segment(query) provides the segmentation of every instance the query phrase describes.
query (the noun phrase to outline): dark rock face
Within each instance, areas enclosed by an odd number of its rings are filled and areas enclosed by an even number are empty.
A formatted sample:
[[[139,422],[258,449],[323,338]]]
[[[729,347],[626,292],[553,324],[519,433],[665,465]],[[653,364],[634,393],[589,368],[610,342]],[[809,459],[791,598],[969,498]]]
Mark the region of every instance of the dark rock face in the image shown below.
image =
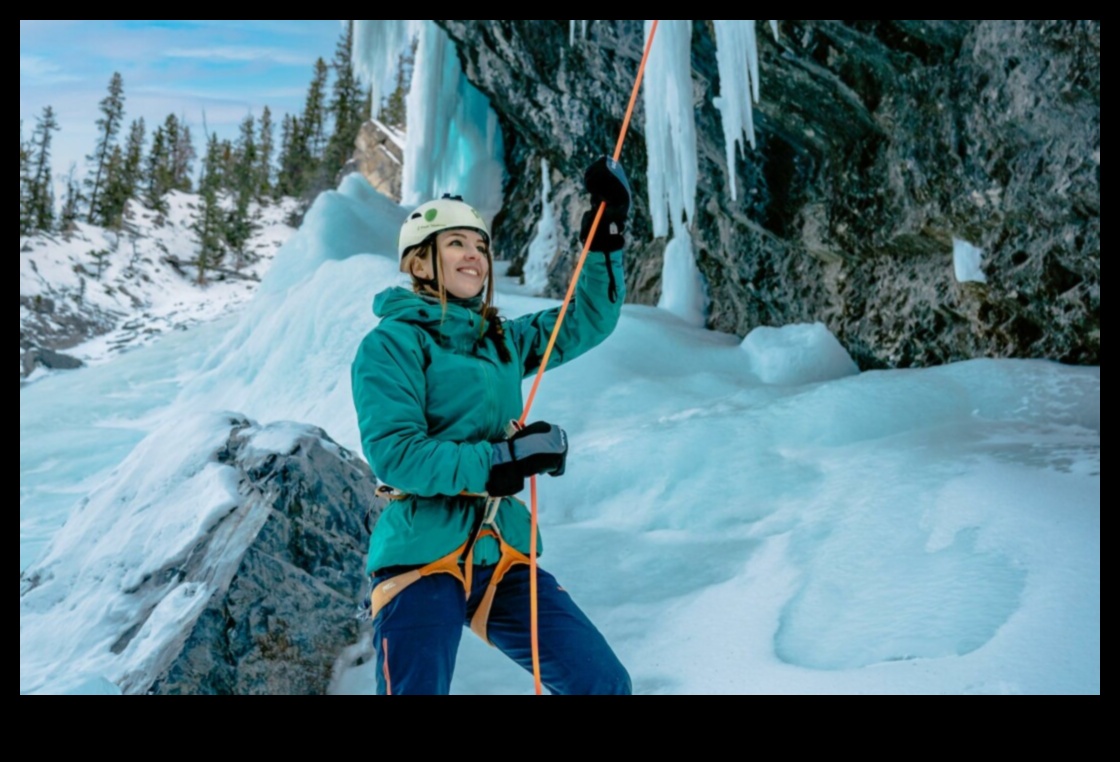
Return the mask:
[[[364,461],[333,443],[322,431],[309,427],[289,453],[247,452],[241,428],[235,428],[219,460],[237,467],[245,502],[238,510],[252,512],[254,503],[266,505],[270,514],[251,545],[247,548],[225,594],[214,598],[196,622],[176,658],[146,692],[160,694],[319,694],[326,693],[336,660],[361,638],[360,622],[354,617],[365,587],[366,534],[362,518],[372,510],[376,481]]]
[[[1095,365],[1100,364],[1100,21],[782,21],[777,41],[760,23],[761,102],[755,106],[757,146],[727,168],[722,128],[710,95],[720,90],[711,22],[693,21],[693,79],[700,173],[692,241],[712,299],[709,327],[743,335],[755,327],[821,320],[833,331],[863,368],[925,366],[976,357],[1032,357]],[[516,266],[524,257],[540,209],[540,159],[550,162],[556,214],[571,248],[552,265],[552,293],[559,296],[575,261],[579,218],[585,207],[581,170],[597,155],[612,152],[642,49],[641,21],[593,21],[586,40],[569,45],[567,21],[437,21],[455,39],[467,77],[489,97],[502,125],[510,175],[505,209],[495,222],[495,235]],[[664,241],[650,240],[642,107],[640,102],[622,157],[636,193],[627,262],[631,302],[656,303]],[[984,249],[985,284],[956,282],[951,258],[954,238]],[[738,200],[730,199],[729,171],[735,172]]]

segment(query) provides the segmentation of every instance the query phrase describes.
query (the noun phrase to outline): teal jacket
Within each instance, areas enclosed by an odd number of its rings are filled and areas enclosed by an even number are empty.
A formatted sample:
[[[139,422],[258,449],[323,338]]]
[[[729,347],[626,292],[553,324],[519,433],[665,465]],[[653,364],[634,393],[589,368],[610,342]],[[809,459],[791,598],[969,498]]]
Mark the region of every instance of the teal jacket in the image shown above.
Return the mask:
[[[519,418],[523,407],[521,381],[537,371],[559,312],[559,307],[504,321],[504,335],[512,360],[503,364],[490,338],[482,338],[481,299],[451,301],[444,314],[438,301],[403,288],[389,288],[376,296],[373,309],[381,322],[363,339],[352,365],[352,389],[364,453],[377,479],[409,495],[390,503],[379,518],[371,538],[367,568],[370,573],[390,566],[427,564],[452,552],[467,540],[486,501],[482,498],[461,496],[461,492],[484,493],[489,475],[492,443],[502,439],[507,422]],[[603,341],[616,328],[625,294],[620,251],[608,256],[590,253],[548,364],[555,369]],[[530,519],[524,503],[506,497],[497,512],[496,523],[505,541],[522,552],[529,553]],[[486,537],[475,548],[474,562],[485,565],[498,562],[498,543]],[[609,297],[610,268],[618,291],[613,300]]]

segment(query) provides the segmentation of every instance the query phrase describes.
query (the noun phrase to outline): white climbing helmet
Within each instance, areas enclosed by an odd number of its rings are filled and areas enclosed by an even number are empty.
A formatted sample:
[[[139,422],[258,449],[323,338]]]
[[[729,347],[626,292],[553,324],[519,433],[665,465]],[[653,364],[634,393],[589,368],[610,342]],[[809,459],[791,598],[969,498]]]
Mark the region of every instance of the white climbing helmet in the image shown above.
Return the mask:
[[[404,255],[410,249],[421,244],[432,235],[445,230],[464,228],[475,230],[482,234],[489,245],[490,234],[487,224],[477,210],[462,201],[462,197],[445,194],[442,198],[423,204],[410,213],[400,230],[398,248],[401,270],[404,271]]]

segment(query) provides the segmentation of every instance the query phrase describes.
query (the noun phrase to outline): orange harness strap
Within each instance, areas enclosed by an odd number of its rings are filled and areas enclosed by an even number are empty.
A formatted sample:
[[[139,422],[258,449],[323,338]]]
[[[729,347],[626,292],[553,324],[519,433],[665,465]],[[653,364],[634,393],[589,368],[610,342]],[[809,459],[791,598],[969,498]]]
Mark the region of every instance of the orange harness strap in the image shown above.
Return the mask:
[[[508,571],[516,564],[530,565],[530,558],[506,543],[497,530],[493,528],[484,530],[479,536],[493,536],[498,540],[501,552],[500,560],[495,568],[483,597],[471,621],[471,630],[486,643],[493,646],[487,635],[488,620],[498,586]]]
[[[498,585],[510,568],[517,564],[530,564],[530,558],[507,543],[492,522],[488,527],[479,532],[473,539],[469,539],[455,550],[441,558],[420,568],[409,571],[382,581],[371,592],[370,619],[374,618],[380,610],[405,589],[426,576],[441,573],[451,574],[463,584],[465,596],[469,598],[472,588],[474,544],[483,537],[493,537],[498,540],[501,555],[492,575],[483,599],[471,620],[471,630],[491,646],[487,633],[488,620]],[[399,494],[390,499],[402,499]]]
[[[423,577],[439,573],[450,573],[462,583],[469,594],[470,585],[468,564],[468,574],[466,578],[459,562],[467,548],[469,540],[453,552],[421,568],[412,570],[385,580],[378,584],[372,591],[370,615],[371,619],[398,594]],[[472,555],[468,551],[468,558]]]

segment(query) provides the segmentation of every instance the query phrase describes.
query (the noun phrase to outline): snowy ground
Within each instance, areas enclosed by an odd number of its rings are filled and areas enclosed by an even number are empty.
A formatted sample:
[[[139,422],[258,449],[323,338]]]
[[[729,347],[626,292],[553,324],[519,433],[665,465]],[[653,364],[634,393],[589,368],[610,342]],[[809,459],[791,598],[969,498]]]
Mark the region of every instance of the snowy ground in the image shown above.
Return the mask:
[[[292,199],[253,209],[259,227],[248,245],[244,263],[227,260],[223,265],[226,272],[212,272],[200,286],[194,266],[171,264],[189,262],[195,258],[197,235],[190,229],[197,215],[198,196],[174,192],[167,197],[168,211],[162,215],[133,202],[123,231],[118,232],[80,223],[71,235],[40,235],[20,240],[21,329],[44,320],[41,331],[59,331],[62,323],[77,319],[109,330],[61,351],[90,365],[101,364],[124,350],[141,345],[166,332],[206,322],[241,309],[252,296],[279,248],[295,232],[285,221],[297,205]],[[22,302],[46,299],[56,306],[50,316],[32,311]],[[28,380],[32,382],[48,372],[40,368]]]
[[[555,573],[611,641],[642,694],[724,693],[1100,693],[1100,370],[1036,361],[978,360],[935,369],[857,373],[829,334],[812,325],[757,332],[744,340],[694,327],[658,308],[627,306],[617,332],[591,354],[547,374],[532,418],[557,422],[569,431],[572,450],[565,477],[540,480],[545,567]],[[50,377],[21,390],[20,471],[21,573],[47,556],[56,582],[21,600],[21,692],[113,692],[127,665],[108,652],[112,615],[133,562],[179,548],[198,527],[183,515],[207,516],[232,499],[219,481],[198,489],[199,466],[182,452],[218,431],[214,411],[235,410],[263,423],[288,419],[320,425],[348,449],[360,450],[350,397],[349,366],[356,345],[375,322],[369,307],[376,291],[400,281],[392,248],[403,211],[354,178],[318,201],[242,314],[178,333],[100,366]],[[531,693],[531,678],[466,633],[452,690],[463,694]],[[104,573],[105,543],[94,560],[81,538],[108,531],[122,512],[165,503],[172,521],[155,512],[120,540],[118,572]],[[497,303],[510,316],[541,309],[554,303],[507,288]],[[336,693],[371,693],[374,678],[368,665],[339,673]],[[83,531],[59,530],[85,496],[114,510],[82,516]],[[135,462],[170,463],[136,494]],[[172,637],[183,618],[169,616],[149,637]]]

